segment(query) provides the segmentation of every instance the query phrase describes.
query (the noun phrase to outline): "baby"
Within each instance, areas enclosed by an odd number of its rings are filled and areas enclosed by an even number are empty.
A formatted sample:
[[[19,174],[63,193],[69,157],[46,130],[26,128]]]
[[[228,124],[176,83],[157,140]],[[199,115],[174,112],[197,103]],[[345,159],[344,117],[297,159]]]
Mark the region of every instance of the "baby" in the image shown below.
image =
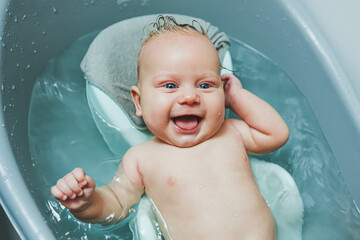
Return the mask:
[[[129,209],[136,204],[144,193],[152,200],[163,217],[167,226],[165,237],[169,239],[276,239],[276,227],[270,210],[255,182],[247,154],[264,154],[274,151],[286,143],[289,134],[287,126],[277,112],[267,103],[243,88],[241,83],[235,76],[228,74],[220,76],[220,62],[216,49],[203,30],[201,32],[189,25],[178,25],[172,17],[160,17],[141,48],[138,59],[138,86],[131,87],[131,95],[136,108],[136,115],[143,118],[148,128],[154,135],[153,139],[130,148],[124,156],[112,181],[106,186],[95,187],[95,181],[78,167],[62,178],[52,187],[51,192],[77,218],[85,222],[107,224],[117,222],[129,215]],[[225,107],[229,108],[243,120],[225,118]]]

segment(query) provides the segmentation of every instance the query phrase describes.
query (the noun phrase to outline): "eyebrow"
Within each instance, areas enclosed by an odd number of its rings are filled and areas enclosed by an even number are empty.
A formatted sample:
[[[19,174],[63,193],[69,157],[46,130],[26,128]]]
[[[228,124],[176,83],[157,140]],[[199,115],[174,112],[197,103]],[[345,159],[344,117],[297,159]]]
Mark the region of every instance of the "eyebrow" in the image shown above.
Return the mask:
[[[163,78],[177,78],[178,76],[177,74],[171,73],[160,73],[162,74],[158,74],[152,77],[152,80],[157,80]]]
[[[162,73],[157,75],[156,75],[151,78],[152,81],[159,81],[164,80],[162,79],[176,80],[180,78],[178,74],[170,73]],[[220,81],[221,81],[221,76],[215,73],[202,73],[197,76],[197,80],[202,80],[208,78],[216,79]]]
[[[199,75],[199,78],[203,78],[212,77],[220,78],[220,75],[213,73],[203,73]]]

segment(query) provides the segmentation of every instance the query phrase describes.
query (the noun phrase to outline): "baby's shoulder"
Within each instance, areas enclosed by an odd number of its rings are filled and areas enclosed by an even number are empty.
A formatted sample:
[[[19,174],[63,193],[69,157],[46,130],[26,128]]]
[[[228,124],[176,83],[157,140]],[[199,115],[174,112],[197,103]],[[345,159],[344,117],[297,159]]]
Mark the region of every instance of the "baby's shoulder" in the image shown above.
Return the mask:
[[[158,145],[152,140],[154,139],[151,139],[147,141],[133,146],[126,152],[123,158],[126,159],[134,159],[136,160],[141,159],[147,156],[156,149],[156,145]]]
[[[129,148],[123,157],[124,158],[137,158],[141,157],[141,156],[146,149],[146,144],[142,143],[132,146],[130,149]]]
[[[219,132],[218,136],[219,136],[226,139],[230,139],[230,141],[234,141],[232,140],[239,141],[243,141],[243,130],[242,130],[245,126],[242,125],[247,124],[243,121],[238,119],[226,119],[223,124]]]
[[[223,124],[222,128],[228,133],[233,134],[238,134],[239,126],[240,125],[244,123],[242,120],[236,119],[226,119]]]
[[[143,170],[143,166],[144,160],[148,154],[147,155],[147,150],[150,146],[146,142],[134,146],[127,150],[127,151],[122,158],[121,163],[122,166],[126,174],[131,181],[133,183],[139,186],[144,186],[144,184],[142,180]]]

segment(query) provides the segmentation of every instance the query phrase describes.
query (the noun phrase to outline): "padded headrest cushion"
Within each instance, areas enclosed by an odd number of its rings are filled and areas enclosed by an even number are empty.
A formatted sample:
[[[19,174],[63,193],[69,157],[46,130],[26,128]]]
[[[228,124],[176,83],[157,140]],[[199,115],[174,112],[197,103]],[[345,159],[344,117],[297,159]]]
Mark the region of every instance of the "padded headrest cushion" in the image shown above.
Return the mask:
[[[145,129],[146,126],[142,118],[135,116],[135,108],[132,102],[130,92],[131,86],[137,85],[137,59],[141,44],[143,40],[148,34],[148,30],[147,26],[151,23],[156,22],[158,15],[148,15],[124,20],[112,25],[100,32],[91,44],[84,58],[81,63],[81,68],[85,75],[86,79],[110,96],[126,113],[135,126],[140,129]],[[179,24],[192,24],[193,20],[197,20],[203,27],[218,51],[220,60],[222,60],[230,44],[230,41],[226,34],[220,31],[209,23],[201,19],[181,15],[171,14]]]

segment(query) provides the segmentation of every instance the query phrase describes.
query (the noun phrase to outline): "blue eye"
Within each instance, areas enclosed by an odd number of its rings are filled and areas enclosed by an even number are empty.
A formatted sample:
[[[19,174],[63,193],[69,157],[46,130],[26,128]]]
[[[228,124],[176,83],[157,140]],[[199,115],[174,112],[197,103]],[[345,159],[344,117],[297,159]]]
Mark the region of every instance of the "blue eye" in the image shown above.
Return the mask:
[[[198,87],[202,89],[206,89],[210,88],[210,85],[209,84],[202,84]]]
[[[173,89],[176,88],[176,85],[172,83],[167,83],[169,84],[165,84],[164,87],[169,89]]]

